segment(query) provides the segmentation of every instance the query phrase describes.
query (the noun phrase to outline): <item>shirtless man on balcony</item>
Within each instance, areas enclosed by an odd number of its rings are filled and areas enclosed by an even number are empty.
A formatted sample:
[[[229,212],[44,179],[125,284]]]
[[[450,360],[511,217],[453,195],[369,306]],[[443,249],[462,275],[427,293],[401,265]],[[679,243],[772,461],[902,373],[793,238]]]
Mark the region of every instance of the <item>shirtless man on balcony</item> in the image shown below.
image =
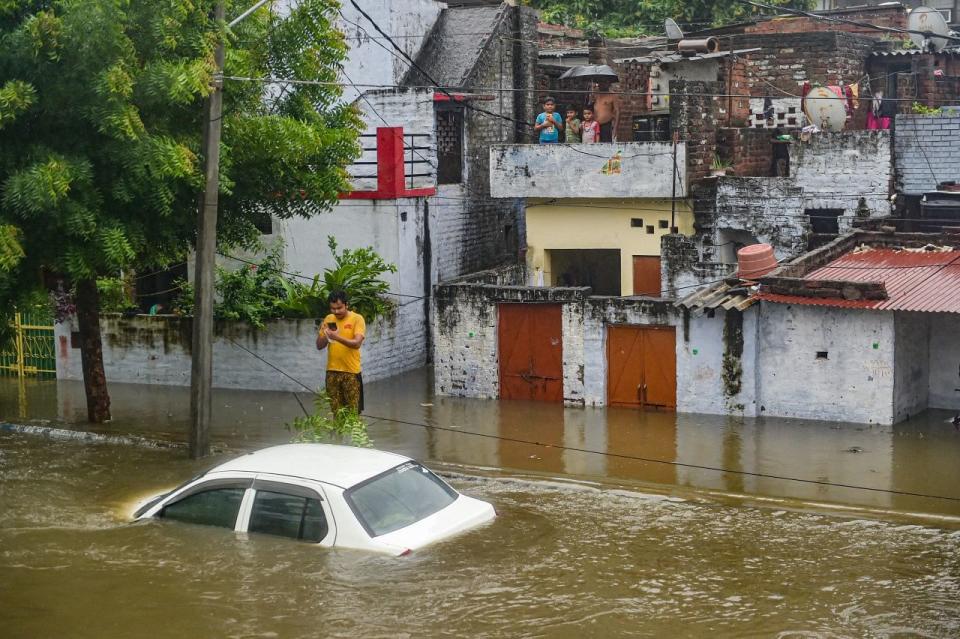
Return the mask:
[[[613,142],[620,115],[620,99],[618,95],[610,91],[611,81],[602,79],[593,84],[592,102],[594,118],[600,125],[600,142]]]

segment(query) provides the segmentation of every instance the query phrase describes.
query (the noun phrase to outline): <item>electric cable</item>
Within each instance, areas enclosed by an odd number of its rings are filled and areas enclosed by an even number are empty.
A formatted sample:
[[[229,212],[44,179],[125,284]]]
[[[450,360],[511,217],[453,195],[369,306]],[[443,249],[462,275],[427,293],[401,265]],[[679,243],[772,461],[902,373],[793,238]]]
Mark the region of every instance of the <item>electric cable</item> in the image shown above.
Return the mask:
[[[711,466],[666,460],[576,447],[466,430],[460,428],[439,426],[434,424],[404,420],[388,417],[366,414],[368,418],[379,421],[433,430],[491,439],[507,442],[560,450],[663,465],[766,479],[771,479],[838,488],[842,488],[896,495],[960,502],[960,497],[956,497],[871,487],[771,474],[721,468]],[[314,395],[318,392],[256,353],[239,344],[230,338],[225,338],[232,344],[243,350]],[[309,415],[298,397],[298,402],[306,415]],[[295,397],[297,392],[290,391]]]

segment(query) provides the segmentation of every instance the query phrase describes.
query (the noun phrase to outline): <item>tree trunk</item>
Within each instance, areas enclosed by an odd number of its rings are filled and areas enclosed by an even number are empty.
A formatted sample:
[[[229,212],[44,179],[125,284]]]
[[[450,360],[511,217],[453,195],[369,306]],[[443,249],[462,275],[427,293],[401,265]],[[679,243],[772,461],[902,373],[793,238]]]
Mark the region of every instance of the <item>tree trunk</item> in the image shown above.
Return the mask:
[[[89,421],[93,423],[101,423],[110,420],[110,400],[107,387],[103,363],[102,345],[99,321],[99,295],[94,278],[77,281],[76,309],[79,327],[81,358]]]

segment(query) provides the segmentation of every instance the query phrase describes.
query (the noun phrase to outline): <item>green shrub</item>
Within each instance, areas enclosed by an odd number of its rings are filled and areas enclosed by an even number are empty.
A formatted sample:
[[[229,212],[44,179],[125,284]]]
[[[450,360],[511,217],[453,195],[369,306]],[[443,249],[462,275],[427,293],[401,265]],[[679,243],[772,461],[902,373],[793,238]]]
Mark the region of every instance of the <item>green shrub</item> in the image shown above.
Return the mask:
[[[344,407],[333,413],[329,397],[325,392],[318,392],[314,398],[315,413],[294,420],[287,428],[295,433],[292,442],[327,443],[345,444],[360,447],[372,447],[372,442],[368,436],[366,424],[355,410]]]
[[[118,312],[122,312],[137,308],[135,301],[131,293],[131,288],[126,280],[119,277],[100,277],[96,279],[100,300],[100,311],[105,313]]]

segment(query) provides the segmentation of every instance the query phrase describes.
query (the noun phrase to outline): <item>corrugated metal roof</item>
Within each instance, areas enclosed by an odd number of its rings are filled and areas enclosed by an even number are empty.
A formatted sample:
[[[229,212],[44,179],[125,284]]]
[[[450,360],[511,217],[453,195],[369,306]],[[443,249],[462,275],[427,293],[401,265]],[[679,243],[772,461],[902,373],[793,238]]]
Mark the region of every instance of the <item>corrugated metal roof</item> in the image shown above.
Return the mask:
[[[897,50],[883,51],[874,51],[871,56],[881,57],[904,56],[911,56],[916,55],[929,54],[929,52],[921,49],[895,49]],[[949,47],[936,53],[940,55],[956,55],[960,54],[960,48]]]
[[[751,296],[747,287],[741,283],[733,284],[722,282],[694,292],[676,303],[676,305],[698,313],[718,308],[728,310],[735,308],[742,311],[755,303],[756,298]]]
[[[830,263],[807,274],[803,279],[808,281],[825,280],[855,282],[883,282],[889,299],[881,300],[847,300],[839,298],[821,298],[763,293],[756,297],[768,302],[882,310],[938,312],[960,313],[960,250],[938,251],[915,251],[886,248],[875,248],[862,251],[848,253]]]
[[[710,53],[706,53],[691,55],[685,55],[675,52],[671,52],[653,53],[647,56],[633,57],[614,59],[615,63],[635,62],[642,64],[667,64],[688,61],[695,61],[721,58],[733,55],[738,55],[755,52],[760,50],[760,48],[752,48],[732,51],[721,51]]]

